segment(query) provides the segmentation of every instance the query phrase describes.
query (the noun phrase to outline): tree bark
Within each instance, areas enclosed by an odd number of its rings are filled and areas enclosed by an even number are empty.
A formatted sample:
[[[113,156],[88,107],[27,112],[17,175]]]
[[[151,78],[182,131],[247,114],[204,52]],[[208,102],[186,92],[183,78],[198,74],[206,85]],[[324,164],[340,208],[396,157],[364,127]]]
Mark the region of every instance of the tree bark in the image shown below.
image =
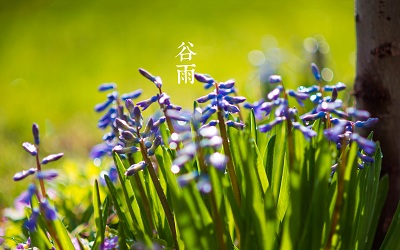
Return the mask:
[[[357,108],[367,110],[371,113],[372,117],[379,117],[379,123],[373,128],[374,132],[374,139],[379,141],[383,152],[382,167],[381,175],[389,174],[389,190],[386,202],[382,212],[376,235],[373,249],[378,249],[387,231],[395,211],[400,199],[400,94],[400,0],[356,0],[356,11],[355,15],[356,21],[357,45],[357,68],[354,89],[357,102]]]

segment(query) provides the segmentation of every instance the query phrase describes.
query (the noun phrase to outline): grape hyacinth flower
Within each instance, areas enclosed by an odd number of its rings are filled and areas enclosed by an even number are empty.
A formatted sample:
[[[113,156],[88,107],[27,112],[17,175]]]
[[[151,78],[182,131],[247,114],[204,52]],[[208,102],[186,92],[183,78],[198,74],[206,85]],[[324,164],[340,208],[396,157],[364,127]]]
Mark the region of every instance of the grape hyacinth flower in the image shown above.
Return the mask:
[[[132,92],[122,94],[119,98],[119,94],[117,90],[117,84],[113,83],[104,83],[99,86],[98,90],[101,92],[114,91],[107,95],[107,99],[106,101],[95,106],[95,112],[105,112],[98,122],[98,127],[103,130],[110,126],[110,131],[106,133],[103,137],[103,143],[98,144],[93,147],[90,153],[90,157],[93,159],[100,159],[107,155],[111,155],[112,150],[115,146],[119,144],[118,135],[119,137],[118,130],[115,124],[115,119],[119,118],[123,119],[124,114],[124,110],[121,102],[131,101],[139,97],[142,93],[141,89],[136,90]]]
[[[163,112],[167,122],[168,128],[172,134],[175,130],[172,123],[171,119],[177,120],[175,118],[171,113],[167,112],[173,110],[178,111],[182,109],[180,106],[172,104],[170,100],[170,96],[166,93],[162,91],[162,81],[160,77],[158,76],[154,76],[149,72],[141,68],[140,67],[139,72],[139,73],[149,80],[154,83],[156,87],[159,91],[160,92],[146,100],[137,103],[137,105],[141,107],[143,111],[149,107],[152,103],[158,102],[161,110]]]
[[[215,88],[212,92],[205,96],[198,98],[197,101],[201,103],[203,101],[209,101],[210,103],[201,111],[198,113],[202,114],[198,119],[196,116],[195,122],[200,122],[204,125],[212,115],[213,113],[217,113],[218,120],[224,151],[228,158],[227,165],[227,170],[231,181],[234,194],[236,201],[240,206],[241,202],[241,198],[238,181],[233,163],[227,135],[227,127],[224,120],[231,114],[237,114],[242,121],[240,109],[237,105],[245,101],[246,99],[240,96],[229,96],[229,94],[236,94],[235,86],[235,80],[229,80],[225,82],[217,82],[211,77],[212,81],[208,79],[208,75],[199,74],[195,73],[195,78],[199,81],[203,83],[205,88],[208,89],[211,81]],[[242,129],[240,124],[235,124],[234,128]]]

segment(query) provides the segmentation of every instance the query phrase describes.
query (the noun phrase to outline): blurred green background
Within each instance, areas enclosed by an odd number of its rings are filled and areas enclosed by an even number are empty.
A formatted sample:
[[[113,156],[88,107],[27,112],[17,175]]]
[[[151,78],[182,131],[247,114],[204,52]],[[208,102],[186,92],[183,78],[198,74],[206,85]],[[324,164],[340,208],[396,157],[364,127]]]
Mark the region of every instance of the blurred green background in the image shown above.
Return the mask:
[[[8,1],[0,0],[0,179],[1,183],[0,208],[10,205],[26,183],[13,183],[12,178],[15,172],[34,166],[34,161],[20,146],[25,141],[32,141],[31,126],[33,122],[39,123],[43,147],[42,154],[64,152],[66,158],[82,163],[82,167],[87,166],[89,148],[101,140],[102,132],[97,130],[97,120],[100,116],[94,112],[93,106],[105,99],[104,94],[97,93],[97,86],[104,82],[117,82],[121,93],[141,88],[145,91],[141,98],[148,98],[157,91],[152,84],[138,73],[137,68],[142,67],[163,79],[163,90],[168,93],[174,103],[190,108],[194,99],[206,93],[199,83],[178,85],[176,65],[181,64],[176,56],[179,52],[178,46],[183,42],[191,42],[196,53],[191,62],[196,64],[196,71],[210,74],[217,80],[235,79],[242,94],[254,101],[260,98],[260,81],[266,73],[280,73],[288,84],[295,85],[306,84],[307,79],[302,75],[311,75],[309,68],[310,53],[316,40],[323,41],[324,65],[334,72],[333,82],[341,81],[351,85],[354,75],[355,30],[353,21],[354,1],[296,1],[292,0],[282,1],[120,1],[88,0],[84,1],[58,0]],[[63,165],[61,161],[52,166]]]

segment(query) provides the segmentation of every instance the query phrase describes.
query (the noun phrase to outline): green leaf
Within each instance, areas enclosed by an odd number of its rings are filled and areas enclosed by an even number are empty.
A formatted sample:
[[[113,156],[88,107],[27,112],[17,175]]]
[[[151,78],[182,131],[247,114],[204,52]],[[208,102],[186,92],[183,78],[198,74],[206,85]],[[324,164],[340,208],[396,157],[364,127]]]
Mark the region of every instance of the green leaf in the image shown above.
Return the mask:
[[[134,227],[132,223],[129,223],[129,222],[125,215],[126,213],[124,209],[123,208],[122,203],[113,183],[107,175],[104,176],[106,183],[107,187],[110,193],[110,196],[113,202],[119,219],[119,223],[121,223],[124,228],[124,230],[123,230],[125,234],[128,233],[133,237],[136,239],[139,238],[138,235],[139,234],[138,229]]]
[[[391,224],[384,240],[380,249],[383,250],[387,250],[398,249],[399,245],[400,225],[400,202],[395,213],[393,217]]]
[[[139,235],[141,235],[141,239],[144,239],[145,228],[144,226],[141,212],[132,188],[131,183],[128,179],[124,174],[126,170],[118,154],[114,152],[113,157],[117,169],[119,180],[120,180],[122,189],[129,213],[133,225],[137,230]],[[147,228],[148,235],[153,235],[149,228]],[[150,242],[150,240],[147,241]]]
[[[94,217],[96,228],[96,236],[94,244],[94,248],[97,249],[104,240],[104,238],[105,228],[103,224],[102,211],[100,193],[97,179],[96,179],[94,184],[93,191],[93,199],[94,213]]]

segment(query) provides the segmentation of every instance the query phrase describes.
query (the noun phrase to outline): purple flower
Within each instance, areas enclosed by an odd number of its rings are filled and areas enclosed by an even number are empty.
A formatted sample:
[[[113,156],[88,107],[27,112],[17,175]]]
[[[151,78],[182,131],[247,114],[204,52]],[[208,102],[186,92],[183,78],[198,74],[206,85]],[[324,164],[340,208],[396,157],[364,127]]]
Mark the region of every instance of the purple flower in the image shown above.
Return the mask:
[[[156,87],[160,89],[162,86],[162,81],[160,77],[158,76],[154,76],[147,71],[141,68],[139,68],[139,70],[140,74],[141,74],[148,79],[153,82],[156,86]]]
[[[199,179],[196,186],[197,186],[197,188],[201,193],[206,194],[212,191],[212,186],[210,182],[210,179],[208,175],[201,175],[199,178]]]
[[[236,104],[244,102],[246,99],[245,97],[239,96],[235,96],[233,97],[229,96],[225,96],[224,99],[231,104]]]
[[[235,83],[235,81],[231,79],[232,80],[228,80],[225,82],[220,82],[218,85],[219,88],[224,89],[229,89],[233,88],[233,87]]]
[[[342,102],[341,100],[337,100],[333,102],[325,102],[325,101],[318,105],[317,110],[318,111],[330,112],[334,110],[342,107]]]
[[[223,142],[221,137],[219,136],[212,136],[214,137],[203,139],[201,140],[199,145],[203,148],[210,147],[217,148],[221,146]]]
[[[281,83],[282,81],[282,80],[281,76],[277,75],[272,75],[270,76],[269,77],[269,83],[272,84]]]
[[[101,243],[100,248],[102,250],[107,250],[118,249],[118,236],[116,236],[109,238],[105,238],[103,243]]]
[[[331,113],[336,115],[341,118],[347,118],[345,119],[349,118],[349,115],[343,111],[335,109],[331,111]]]
[[[63,153],[60,153],[56,154],[52,154],[44,158],[43,158],[41,163],[44,164],[46,164],[50,162],[55,161],[61,158],[64,154]]]
[[[364,110],[358,110],[354,108],[348,108],[347,111],[349,115],[357,119],[358,120],[368,120],[366,119],[370,118],[370,113],[368,111]]]
[[[150,105],[158,100],[158,96],[156,95],[157,96],[152,96],[152,97],[143,101],[137,103],[137,106],[140,106],[142,109],[142,111],[146,110]]]
[[[226,165],[228,161],[228,158],[224,155],[220,153],[216,152],[217,153],[214,153],[210,156],[209,156],[208,160],[211,165],[212,165],[217,169],[221,171],[225,171]]]
[[[203,113],[200,119],[200,122],[204,123],[207,122],[207,121],[211,116],[212,115],[217,111],[217,108],[215,107],[211,107],[211,108],[207,110],[207,111]]]
[[[24,142],[22,145],[25,150],[33,156],[36,156],[37,154],[37,150],[36,146],[28,142]]]
[[[116,182],[118,178],[118,173],[116,167],[113,165],[111,165],[109,170],[108,172],[104,171],[103,170],[100,174],[100,181],[103,186],[107,185],[106,184],[104,176],[107,175],[110,179],[112,182]]]
[[[90,153],[90,157],[93,159],[101,158],[107,154],[111,153],[113,146],[109,143],[105,142],[94,146],[91,151]]]
[[[275,111],[275,117],[287,116],[286,115],[286,114],[288,110],[288,101],[285,99],[283,99],[279,100],[278,98],[278,100],[274,102],[278,105],[279,105],[277,109]]]
[[[154,155],[157,148],[157,147],[161,145],[161,140],[162,142],[161,136],[157,136],[153,142],[151,147],[147,150],[149,156],[153,156]]]
[[[321,79],[321,75],[318,67],[315,63],[311,63],[311,69],[314,76],[317,81],[320,81]]]
[[[297,101],[299,104],[299,105],[303,107],[304,105],[303,101],[309,98],[309,95],[307,93],[297,92],[296,92],[292,90],[288,90],[287,93],[290,96],[294,97]]]
[[[338,124],[333,127],[329,129],[324,131],[324,134],[327,139],[336,143],[340,143],[340,135],[341,135],[345,132],[346,124],[347,126],[347,121],[343,120],[339,120]]]
[[[131,165],[126,171],[125,174],[127,176],[131,176],[135,174],[144,169],[147,165],[144,161],[142,161],[136,164]]]
[[[111,103],[117,99],[118,95],[117,91],[107,95],[107,100],[104,102],[96,105],[95,107],[95,111],[99,112],[103,111],[107,108],[108,108]]]
[[[43,210],[45,214],[44,215],[47,220],[51,220],[51,221],[56,219],[57,218],[55,209],[52,207],[50,205],[46,199],[44,202],[40,203],[40,205]]]
[[[368,118],[368,120],[366,121],[359,121],[355,122],[355,126],[361,128],[368,128],[373,126],[378,122],[378,118]]]
[[[273,121],[267,124],[262,125],[258,126],[258,130],[261,132],[265,133],[269,131],[275,126],[278,124],[282,123],[285,119],[285,117],[276,117]]]
[[[34,184],[30,184],[27,190],[20,194],[16,200],[18,202],[22,203],[26,205],[29,205],[31,201],[32,196],[35,194],[36,190],[36,186]]]
[[[333,90],[336,89],[338,91],[344,90],[346,87],[347,86],[343,83],[339,82],[335,85],[326,85],[323,87],[324,91],[329,92],[335,91]]]
[[[32,126],[32,131],[34,138],[34,143],[37,145],[39,145],[40,141],[39,138],[39,128],[37,124],[35,122]]]
[[[357,145],[366,153],[369,154],[373,154],[375,151],[375,146],[376,146],[375,142],[369,140],[362,137],[358,134],[356,133],[352,133],[350,137],[351,140],[356,141]]]
[[[24,170],[15,174],[13,178],[14,181],[19,181],[26,178],[28,176],[33,174],[38,170],[35,168],[31,168],[27,170]]]
[[[138,97],[142,94],[142,90],[141,89],[128,93],[121,95],[121,100],[125,101],[129,99],[134,99]]]
[[[123,147],[120,145],[116,145],[112,150],[117,153],[119,154],[123,154],[134,153],[139,151],[139,148],[134,146],[128,147]]]
[[[245,124],[237,122],[231,121],[232,120],[226,122],[227,126],[237,128],[235,129],[239,129],[242,130],[245,126]]]
[[[101,84],[98,88],[99,91],[105,91],[109,90],[116,89],[117,86],[116,83],[110,82],[112,83],[105,83]]]
[[[298,92],[305,93],[309,94],[314,93],[318,91],[319,91],[319,87],[318,85],[314,85],[310,87],[308,87],[300,86],[297,90]]]
[[[229,104],[228,102],[224,101],[223,104],[224,102],[223,108],[226,112],[233,113],[238,113],[240,111],[238,107],[234,105]]]
[[[55,170],[47,170],[45,171],[41,171],[37,172],[36,177],[37,179],[41,180],[45,179],[46,180],[51,180],[55,179],[58,175],[58,172]]]
[[[308,128],[304,126],[297,122],[292,122],[293,127],[296,129],[300,130],[302,132],[306,139],[309,139],[316,136],[318,134],[315,131]]]
[[[372,163],[374,162],[374,158],[370,156],[363,154],[359,152],[357,152],[359,158],[364,162]]]
[[[25,223],[26,224],[24,224],[26,228],[28,228],[29,231],[34,231],[36,227],[37,221],[37,219],[39,215],[39,210],[36,208],[35,207],[32,211],[32,213],[30,217]],[[23,249],[25,248],[20,248]]]
[[[184,187],[188,185],[191,182],[195,180],[199,177],[199,173],[197,171],[193,171],[179,176],[177,179],[178,183],[180,187]]]
[[[115,125],[118,129],[126,131],[135,131],[135,128],[131,127],[125,120],[118,118],[116,118],[114,122],[115,122]]]
[[[268,99],[273,100],[277,100],[279,98],[280,94],[283,90],[283,87],[280,85],[279,85],[267,95]]]
[[[314,114],[306,114],[300,117],[303,121],[304,122],[313,121],[318,119],[323,118],[325,117],[326,113],[322,111],[319,112]]]
[[[167,110],[166,113],[166,115],[170,118],[174,120],[187,122],[191,119],[190,118],[182,115],[181,113],[174,110]]]
[[[160,103],[158,104],[165,105],[170,105],[170,95],[169,97],[166,93],[162,93],[159,97],[158,102]]]
[[[211,76],[207,74],[203,74],[195,73],[194,75],[197,81],[204,83],[204,88],[207,89],[211,87],[212,85],[213,87],[214,80]]]

